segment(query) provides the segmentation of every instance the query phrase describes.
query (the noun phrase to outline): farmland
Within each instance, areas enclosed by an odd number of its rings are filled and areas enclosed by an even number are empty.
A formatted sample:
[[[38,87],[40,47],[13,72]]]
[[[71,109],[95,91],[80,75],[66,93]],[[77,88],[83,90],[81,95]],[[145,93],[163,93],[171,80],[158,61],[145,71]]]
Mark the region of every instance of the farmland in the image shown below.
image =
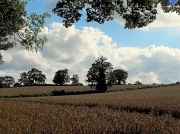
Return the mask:
[[[114,133],[129,134],[133,133],[160,134],[175,134],[180,133],[180,84],[175,86],[170,86],[157,88],[153,88],[137,90],[131,90],[120,92],[112,92],[93,94],[78,95],[60,96],[37,97],[23,98],[16,98],[0,99],[0,133],[5,134],[13,133],[17,134],[24,133],[40,133],[44,134],[73,133]],[[113,87],[115,89],[121,87]]]
[[[80,91],[78,92],[84,91],[95,90],[93,89],[92,89],[88,86],[28,86],[26,87],[22,87],[6,88],[0,88],[0,96],[10,96],[14,95],[27,94],[31,95],[36,94],[44,94],[42,93],[46,94],[50,93],[55,90],[64,90],[67,92],[75,91],[73,92]],[[128,89],[132,88],[132,89],[144,87],[144,85],[114,85],[108,90],[117,90]],[[153,86],[152,84],[151,86]]]

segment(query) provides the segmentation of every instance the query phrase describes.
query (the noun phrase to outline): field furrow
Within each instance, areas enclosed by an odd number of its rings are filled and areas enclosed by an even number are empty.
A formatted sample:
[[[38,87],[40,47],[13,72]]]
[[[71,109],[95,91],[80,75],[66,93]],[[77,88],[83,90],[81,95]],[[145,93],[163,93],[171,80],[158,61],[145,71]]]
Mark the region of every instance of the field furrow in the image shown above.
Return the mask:
[[[81,134],[90,134],[92,133],[97,134],[101,133],[106,134],[170,134],[176,134],[180,133],[180,91],[179,86],[171,86],[173,87],[154,88],[146,90],[136,90],[119,92],[115,92],[92,94],[62,96],[37,97],[4,99],[0,98],[0,134],[24,134],[28,133],[37,134],[72,134],[76,133]]]

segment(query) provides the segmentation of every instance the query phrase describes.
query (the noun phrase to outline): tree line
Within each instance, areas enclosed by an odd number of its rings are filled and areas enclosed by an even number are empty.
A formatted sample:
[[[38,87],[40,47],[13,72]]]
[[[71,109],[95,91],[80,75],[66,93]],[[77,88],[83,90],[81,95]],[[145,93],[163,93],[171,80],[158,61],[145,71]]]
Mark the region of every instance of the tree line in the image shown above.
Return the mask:
[[[128,76],[128,73],[122,69],[117,69],[113,70],[113,66],[109,61],[108,63],[106,58],[102,56],[103,57],[100,57],[93,63],[86,76],[88,78],[85,80],[91,87],[95,87],[96,90],[102,92],[106,91],[108,87],[112,86],[114,84],[118,84],[118,85],[122,84],[126,84],[126,80]],[[46,75],[42,73],[43,72],[35,68],[33,68],[27,72],[24,72],[20,74],[20,80],[19,78],[17,84],[12,76],[8,76],[0,77],[0,87],[9,87],[13,85],[15,86],[19,86],[23,85],[27,86],[38,85],[45,85]],[[52,80],[55,85],[65,85],[65,84],[70,82],[71,80],[71,85],[81,85],[83,84],[79,83],[79,78],[78,74],[73,74],[73,76],[71,78],[68,72],[68,69],[61,69],[63,70],[58,70],[55,74],[53,80]]]

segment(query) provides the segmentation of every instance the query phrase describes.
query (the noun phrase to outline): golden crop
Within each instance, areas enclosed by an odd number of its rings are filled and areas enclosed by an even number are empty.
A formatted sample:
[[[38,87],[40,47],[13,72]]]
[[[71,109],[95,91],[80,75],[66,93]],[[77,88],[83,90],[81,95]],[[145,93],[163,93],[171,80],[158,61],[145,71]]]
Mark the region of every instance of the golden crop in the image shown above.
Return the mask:
[[[51,97],[24,98],[12,99],[0,99],[0,133],[5,134],[75,134],[92,134],[90,133],[114,134],[176,134],[180,133],[180,86],[172,86],[170,87],[156,88],[130,91],[118,92],[103,93],[84,95],[61,96]]]

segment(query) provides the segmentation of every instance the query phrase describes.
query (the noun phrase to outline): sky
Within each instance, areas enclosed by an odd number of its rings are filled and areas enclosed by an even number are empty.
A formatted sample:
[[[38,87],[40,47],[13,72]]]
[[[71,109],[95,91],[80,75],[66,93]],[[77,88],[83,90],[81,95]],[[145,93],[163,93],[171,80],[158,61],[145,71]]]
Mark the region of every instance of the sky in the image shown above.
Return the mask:
[[[35,11],[38,15],[48,11],[51,15],[51,18],[46,20],[46,24],[40,35],[47,35],[48,41],[44,46],[42,50],[40,48],[37,52],[28,51],[19,45],[17,47],[1,52],[3,56],[5,63],[0,66],[0,76],[13,76],[17,82],[20,77],[20,73],[27,72],[32,68],[36,68],[42,71],[42,73],[47,76],[46,83],[52,83],[52,81],[56,71],[67,68],[71,77],[74,74],[78,74],[80,78],[80,82],[85,84],[86,75],[91,65],[97,58],[102,56],[106,57],[108,61],[112,63],[114,69],[122,69],[128,72],[127,83],[134,83],[138,80],[144,84],[159,83],[172,83],[180,81],[180,45],[179,41],[180,37],[180,16],[175,13],[164,13],[158,5],[158,11],[157,18],[154,22],[143,28],[130,30],[124,28],[124,21],[116,13],[113,21],[105,22],[104,24],[100,24],[93,22],[89,23],[85,22],[85,15],[84,13],[82,19],[71,27],[65,28],[62,23],[62,19],[55,14],[52,13],[52,10],[55,6],[58,0],[34,0],[29,2],[26,8],[28,14]]]

